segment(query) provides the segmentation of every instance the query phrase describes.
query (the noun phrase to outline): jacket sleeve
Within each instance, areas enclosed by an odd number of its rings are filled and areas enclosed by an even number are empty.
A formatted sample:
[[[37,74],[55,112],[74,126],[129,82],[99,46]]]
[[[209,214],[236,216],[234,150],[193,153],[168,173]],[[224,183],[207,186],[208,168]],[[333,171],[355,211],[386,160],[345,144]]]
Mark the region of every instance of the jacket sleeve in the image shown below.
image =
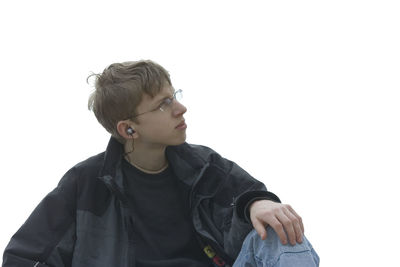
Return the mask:
[[[225,161],[224,164],[226,169],[228,169],[229,181],[234,184],[234,191],[236,191],[237,196],[234,202],[234,206],[236,207],[236,213],[239,218],[249,223],[250,223],[249,216],[249,209],[251,204],[255,201],[263,199],[270,200],[277,202],[281,202],[278,196],[271,192],[267,190],[266,186],[261,182],[254,178],[237,164],[229,160],[221,158]]]
[[[250,204],[259,199],[266,199],[278,202],[281,200],[274,194],[268,190],[264,184],[253,177],[238,165],[234,162],[216,155],[213,160],[216,164],[224,169],[227,179],[223,187],[220,188],[220,192],[218,197],[215,197],[215,202],[218,203],[218,198],[222,198],[227,195],[234,196],[231,212],[226,215],[226,226],[222,229],[223,235],[223,246],[226,253],[234,260],[237,256],[241,248],[243,241],[247,235],[253,228],[248,218]],[[220,206],[224,207],[223,201],[219,200]]]
[[[235,207],[235,213],[237,218],[246,223],[250,223],[249,216],[249,209],[251,204],[255,201],[263,199],[270,200],[277,202],[281,202],[278,196],[268,190],[264,184],[256,179],[234,162],[225,158],[210,148],[205,146],[195,146],[203,157],[207,158],[206,162],[210,162],[223,170],[229,181],[225,191],[230,191],[234,196],[233,206]]]
[[[63,177],[56,188],[45,197],[34,210],[26,221],[12,237],[4,252],[2,267],[22,267],[67,266],[71,266],[72,255],[75,238],[75,212],[76,186],[74,181],[76,177],[74,169],[70,169]]]

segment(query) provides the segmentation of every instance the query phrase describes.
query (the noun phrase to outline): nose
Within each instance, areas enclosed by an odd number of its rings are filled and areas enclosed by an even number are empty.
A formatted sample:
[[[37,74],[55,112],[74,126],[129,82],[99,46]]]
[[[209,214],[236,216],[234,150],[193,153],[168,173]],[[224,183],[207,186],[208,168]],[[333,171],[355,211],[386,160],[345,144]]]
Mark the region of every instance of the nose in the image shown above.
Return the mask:
[[[186,114],[187,109],[184,105],[179,102],[180,101],[175,100],[174,103],[173,111],[173,115],[174,117],[178,117],[184,114],[185,112]]]

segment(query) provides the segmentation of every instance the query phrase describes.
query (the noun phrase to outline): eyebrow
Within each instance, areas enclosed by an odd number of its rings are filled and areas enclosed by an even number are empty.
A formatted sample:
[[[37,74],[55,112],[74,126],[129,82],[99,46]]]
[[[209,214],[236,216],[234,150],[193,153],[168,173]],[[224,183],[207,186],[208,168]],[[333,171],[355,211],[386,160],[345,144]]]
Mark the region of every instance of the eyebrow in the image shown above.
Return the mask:
[[[157,103],[153,106],[157,106],[154,108],[157,108],[161,103],[163,101],[168,98],[170,97],[163,97],[163,98],[156,102]]]
[[[176,90],[174,88],[173,91],[172,96],[171,95],[162,97],[161,99],[156,102],[155,102],[154,106],[157,106],[154,108],[157,108],[161,103],[163,101],[168,98],[171,98],[172,97]]]

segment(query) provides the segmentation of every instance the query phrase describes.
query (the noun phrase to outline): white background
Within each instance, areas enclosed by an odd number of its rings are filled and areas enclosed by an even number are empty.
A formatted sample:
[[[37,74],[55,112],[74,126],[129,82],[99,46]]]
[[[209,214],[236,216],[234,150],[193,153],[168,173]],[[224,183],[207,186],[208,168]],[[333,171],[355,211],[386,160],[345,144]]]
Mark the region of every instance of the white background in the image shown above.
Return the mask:
[[[400,232],[398,185],[400,174],[400,76],[400,10],[398,1],[189,1],[1,1],[0,8],[0,76],[1,155],[0,206],[1,210],[0,251],[4,249],[9,240],[44,196],[55,187],[63,174],[76,163],[104,150],[110,137],[87,108],[87,99],[93,88],[85,82],[91,72],[99,73],[109,64],[128,60],[151,59],[163,65],[170,73],[175,87],[184,89],[185,98],[188,142],[207,145],[238,164],[264,183],[286,203],[291,204],[303,218],[308,236],[321,258],[321,266],[400,266],[398,255]]]

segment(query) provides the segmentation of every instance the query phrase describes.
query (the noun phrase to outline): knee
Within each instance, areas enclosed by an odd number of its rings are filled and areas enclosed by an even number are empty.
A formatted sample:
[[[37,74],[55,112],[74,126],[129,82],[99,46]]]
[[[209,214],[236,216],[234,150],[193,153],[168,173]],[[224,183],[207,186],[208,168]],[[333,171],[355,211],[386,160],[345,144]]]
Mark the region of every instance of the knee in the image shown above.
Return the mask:
[[[312,247],[309,241],[303,236],[303,242],[295,245],[291,245],[289,244],[283,245],[280,240],[277,234],[271,227],[267,227],[267,238],[263,241],[255,230],[254,230],[249,233],[245,240],[248,244],[247,247],[253,249],[253,254],[255,258],[264,259],[268,258],[273,261],[278,260],[283,254],[292,253],[296,253],[298,256],[302,253],[310,254],[315,254],[316,257],[318,257]]]

